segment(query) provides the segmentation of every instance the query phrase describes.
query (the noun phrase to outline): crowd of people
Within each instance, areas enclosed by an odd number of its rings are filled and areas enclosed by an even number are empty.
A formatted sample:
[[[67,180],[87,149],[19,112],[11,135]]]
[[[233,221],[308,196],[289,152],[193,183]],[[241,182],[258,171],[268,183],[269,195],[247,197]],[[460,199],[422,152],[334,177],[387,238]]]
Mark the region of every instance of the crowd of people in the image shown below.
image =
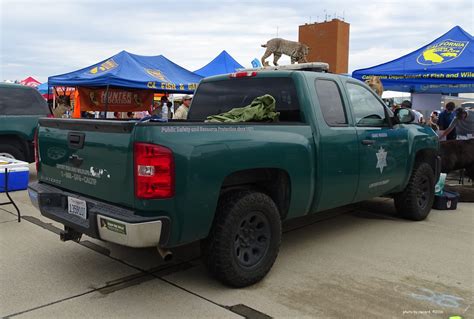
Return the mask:
[[[159,117],[165,119],[173,119],[186,120],[187,118],[189,109],[192,99],[191,95],[186,95],[182,97],[182,102],[180,105],[176,100],[173,104],[166,96],[161,97],[160,101],[154,101],[151,111],[129,112],[127,114],[127,118],[132,119],[132,118],[139,119],[148,116],[154,116]],[[115,113],[113,117],[118,118]]]
[[[456,106],[454,102],[448,102],[443,111],[433,111],[428,119],[425,119],[422,113],[412,108],[412,103],[408,100],[404,100],[400,105],[394,104],[391,107],[393,112],[398,108],[408,108],[412,110],[415,116],[413,123],[430,126],[437,133],[441,140],[474,139],[474,109],[468,107]],[[149,116],[153,116],[165,119],[171,119],[186,120],[187,118],[192,99],[191,95],[184,95],[181,100],[181,105],[176,99],[173,104],[166,96],[161,97],[160,101],[155,101],[150,111],[128,112],[114,112],[114,118],[119,119],[140,119]],[[57,111],[54,113],[56,117],[69,117],[70,110],[67,108],[63,109],[58,107],[58,113],[60,110],[62,114],[56,116]],[[82,112],[82,118],[93,118],[98,116],[93,112]]]
[[[159,101],[154,101],[154,102],[149,111],[123,112],[114,112],[112,116],[116,119],[143,119],[141,118],[152,116],[165,119],[173,119],[186,120],[188,115],[189,108],[192,100],[192,96],[186,95],[182,97],[180,104],[179,100],[175,100],[174,103],[169,100],[167,96],[163,96]],[[105,117],[105,113],[106,112],[99,112],[104,114],[96,114],[97,112],[82,112],[82,118],[90,118]],[[65,117],[65,113],[63,111],[62,114],[55,117]]]
[[[414,123],[430,126],[438,135],[441,140],[474,139],[474,110],[471,108],[466,108],[461,106],[457,107],[454,102],[448,102],[446,105],[444,110],[440,112],[436,111],[431,112],[429,119],[424,119],[422,113],[412,108],[412,104],[409,100],[405,100],[399,105],[392,106],[393,111],[400,107],[412,109],[412,110],[415,115]]]
[[[448,114],[445,116],[449,118],[453,117],[452,120],[446,122],[450,122],[443,132],[440,136],[440,138],[446,137],[448,139],[474,139],[474,110],[470,108],[465,108],[459,107],[450,112],[455,114],[454,115]],[[452,134],[450,138],[448,137]]]

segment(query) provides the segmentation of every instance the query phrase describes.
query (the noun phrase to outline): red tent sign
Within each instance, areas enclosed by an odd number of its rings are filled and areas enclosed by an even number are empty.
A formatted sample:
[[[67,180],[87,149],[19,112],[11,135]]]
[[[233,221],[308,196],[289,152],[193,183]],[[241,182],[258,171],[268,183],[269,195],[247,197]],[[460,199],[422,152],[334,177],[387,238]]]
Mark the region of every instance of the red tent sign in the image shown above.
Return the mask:
[[[33,87],[36,87],[40,85],[41,83],[32,77],[31,76],[21,81],[20,82],[21,86],[22,85]]]

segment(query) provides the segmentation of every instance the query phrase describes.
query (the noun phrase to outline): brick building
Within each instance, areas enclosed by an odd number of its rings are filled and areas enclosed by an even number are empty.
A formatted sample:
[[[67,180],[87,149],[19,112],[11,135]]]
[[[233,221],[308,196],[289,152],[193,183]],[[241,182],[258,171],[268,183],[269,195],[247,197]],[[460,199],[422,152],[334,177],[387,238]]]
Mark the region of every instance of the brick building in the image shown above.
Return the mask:
[[[329,63],[331,73],[348,73],[349,45],[349,34],[350,24],[347,23],[338,19],[331,19],[333,20],[320,23],[307,24],[299,26],[299,42],[303,43],[309,46],[310,50],[307,58],[308,62],[324,62]]]

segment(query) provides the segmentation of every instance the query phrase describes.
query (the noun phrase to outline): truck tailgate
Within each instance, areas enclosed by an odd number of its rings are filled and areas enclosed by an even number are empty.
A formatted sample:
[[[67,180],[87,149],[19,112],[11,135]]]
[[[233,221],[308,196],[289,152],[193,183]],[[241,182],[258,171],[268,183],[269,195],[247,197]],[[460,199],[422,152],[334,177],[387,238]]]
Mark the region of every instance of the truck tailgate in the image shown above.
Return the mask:
[[[135,122],[96,120],[48,119],[41,119],[38,134],[39,156],[41,161],[38,176],[38,180],[70,191],[126,206],[133,206],[134,196],[133,159],[133,150],[132,133]]]

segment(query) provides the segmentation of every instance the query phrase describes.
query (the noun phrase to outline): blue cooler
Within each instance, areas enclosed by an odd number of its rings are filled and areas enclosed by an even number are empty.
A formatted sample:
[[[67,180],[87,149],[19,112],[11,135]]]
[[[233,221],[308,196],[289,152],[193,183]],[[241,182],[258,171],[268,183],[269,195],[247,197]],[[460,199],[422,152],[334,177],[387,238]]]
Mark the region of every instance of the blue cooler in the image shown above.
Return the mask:
[[[29,167],[27,162],[20,161],[18,160],[0,156],[0,192],[6,192],[5,184],[6,178],[5,173],[5,169],[7,169],[8,179],[8,191],[25,190],[27,189],[29,178]]]
[[[459,200],[460,196],[459,193],[455,192],[444,191],[442,195],[435,195],[434,203],[432,208],[439,210],[456,210],[457,208],[457,204]]]

